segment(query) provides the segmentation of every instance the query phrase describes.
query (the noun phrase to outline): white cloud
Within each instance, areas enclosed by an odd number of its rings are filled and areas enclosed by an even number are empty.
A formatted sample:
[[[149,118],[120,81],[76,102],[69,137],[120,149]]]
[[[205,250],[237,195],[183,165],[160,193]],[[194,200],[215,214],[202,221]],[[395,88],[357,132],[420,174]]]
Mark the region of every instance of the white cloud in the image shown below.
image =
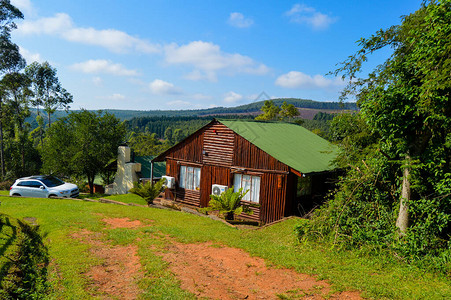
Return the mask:
[[[307,6],[303,4],[295,4],[290,11],[286,12],[286,15],[289,16],[291,21],[295,23],[306,24],[312,27],[317,30],[325,29],[329,27],[333,23],[337,21],[337,19],[329,16],[318,11],[315,8]]]
[[[84,62],[73,64],[70,68],[86,73],[103,73],[115,75],[120,76],[136,76],[140,74],[135,70],[130,70],[126,68],[120,64],[114,63],[108,60],[89,60]]]
[[[239,28],[247,28],[253,25],[254,21],[250,18],[245,18],[244,15],[238,12],[232,12],[229,17],[228,22],[231,26]]]
[[[174,106],[170,108],[172,109],[179,108],[185,108],[187,107],[192,108],[192,106],[193,104],[187,101],[180,100],[177,100],[173,101],[167,102],[167,105],[172,106]]]
[[[106,100],[118,101],[122,101],[126,99],[127,98],[123,95],[118,93],[114,93],[114,94],[106,96],[100,96],[96,98]]]
[[[321,75],[317,75],[311,76],[307,74],[300,72],[296,71],[292,71],[278,77],[275,82],[276,85],[286,88],[301,89],[317,89],[328,88],[341,87],[345,85],[345,83],[342,79],[337,77],[334,79],[328,79]]]
[[[207,95],[200,93],[196,93],[198,94],[194,94],[189,97],[193,99],[194,100],[213,100],[213,97],[209,95]]]
[[[28,50],[24,48],[19,46],[19,50],[20,54],[24,57],[28,64],[30,64],[33,62],[40,62],[40,63],[44,61],[39,53],[33,53]]]
[[[243,97],[243,96],[239,94],[232,91],[230,91],[224,95],[224,102],[231,104],[236,102],[244,98]]]
[[[142,53],[156,53],[160,51],[160,47],[145,40],[134,37],[124,32],[113,29],[108,29],[100,30],[89,27],[89,28],[76,27],[73,22],[70,16],[64,13],[57,13],[54,17],[42,18],[31,21],[25,21],[18,25],[18,33],[25,35],[37,35],[41,34],[54,35],[58,36],[68,41],[103,47],[112,52],[119,53],[134,51]]]
[[[11,4],[18,8],[19,9],[25,14],[32,14],[33,12],[33,8],[32,4],[30,0],[11,0]]]
[[[262,75],[269,72],[269,68],[263,64],[256,62],[249,57],[238,54],[232,54],[223,52],[218,45],[212,43],[200,41],[195,41],[188,44],[180,46],[176,44],[171,44],[165,47],[165,59],[167,63],[175,65],[186,65],[191,66],[195,69],[184,77],[191,80],[197,80],[206,79],[210,81],[217,81],[217,72],[222,72],[231,75],[238,73],[245,73],[249,74]]]
[[[100,77],[94,77],[93,76],[92,81],[94,85],[99,87],[103,86],[103,79]]]
[[[158,79],[153,80],[149,85],[151,92],[155,94],[166,95],[173,95],[180,94],[182,93],[181,89],[175,86],[171,83]]]

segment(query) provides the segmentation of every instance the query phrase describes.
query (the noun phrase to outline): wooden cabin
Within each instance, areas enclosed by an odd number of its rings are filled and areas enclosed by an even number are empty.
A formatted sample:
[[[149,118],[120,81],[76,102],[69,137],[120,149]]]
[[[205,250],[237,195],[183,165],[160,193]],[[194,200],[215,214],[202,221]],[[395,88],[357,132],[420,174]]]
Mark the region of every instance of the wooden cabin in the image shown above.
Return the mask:
[[[287,216],[300,214],[299,206],[304,198],[298,187],[303,178],[308,178],[308,191],[303,194],[327,191],[325,178],[335,169],[331,164],[336,155],[337,148],[325,140],[299,125],[290,123],[231,120],[214,120],[179,143],[153,159],[154,162],[166,160],[166,175],[176,178],[174,188],[165,190],[165,198],[188,205],[198,207],[208,207],[213,185],[233,187],[237,190],[241,187],[248,192],[242,201],[249,205],[254,212],[251,216],[242,213],[241,217],[265,223],[273,222]],[[307,208],[309,203],[304,203]]]

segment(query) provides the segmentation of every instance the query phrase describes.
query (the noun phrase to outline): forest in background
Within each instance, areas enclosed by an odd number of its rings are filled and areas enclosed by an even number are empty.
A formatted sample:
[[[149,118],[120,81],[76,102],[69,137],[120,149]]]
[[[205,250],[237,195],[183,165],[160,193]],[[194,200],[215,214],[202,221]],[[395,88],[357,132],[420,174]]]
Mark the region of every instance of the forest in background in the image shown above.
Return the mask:
[[[151,118],[186,117],[207,117],[211,118],[214,116],[218,117],[226,115],[230,119],[229,115],[253,115],[258,114],[265,101],[258,101],[253,103],[232,107],[218,107],[205,109],[191,110],[127,110],[105,109],[103,111],[113,115],[121,120],[130,120],[144,118]],[[312,100],[293,98],[281,98],[272,100],[275,105],[280,106],[283,102],[287,102],[287,104],[292,104],[300,110],[302,115],[302,110],[340,111],[345,110],[357,110],[357,106],[355,102],[348,102],[344,103],[336,102],[321,102]],[[25,120],[29,122],[32,128],[37,128],[36,117],[37,113],[35,109],[30,109],[30,116]],[[55,119],[67,116],[68,112],[64,110],[58,110],[53,113]],[[313,111],[315,115],[318,112]],[[70,110],[76,112],[78,110]],[[311,118],[309,115],[307,118]]]

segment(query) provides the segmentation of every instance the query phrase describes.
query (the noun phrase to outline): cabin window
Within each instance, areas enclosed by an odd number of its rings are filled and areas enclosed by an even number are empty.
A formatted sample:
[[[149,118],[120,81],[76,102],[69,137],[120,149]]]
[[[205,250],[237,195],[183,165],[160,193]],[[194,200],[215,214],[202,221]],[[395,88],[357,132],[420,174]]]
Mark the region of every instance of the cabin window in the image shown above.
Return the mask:
[[[240,174],[235,174],[234,177],[234,192],[238,192],[240,188],[243,188],[243,191],[249,190],[248,191],[242,200],[259,203],[260,187],[260,183],[261,179],[259,176],[255,176]]]
[[[200,168],[185,166],[181,166],[180,169],[180,182],[179,186],[186,189],[191,190],[199,190],[201,169]]]

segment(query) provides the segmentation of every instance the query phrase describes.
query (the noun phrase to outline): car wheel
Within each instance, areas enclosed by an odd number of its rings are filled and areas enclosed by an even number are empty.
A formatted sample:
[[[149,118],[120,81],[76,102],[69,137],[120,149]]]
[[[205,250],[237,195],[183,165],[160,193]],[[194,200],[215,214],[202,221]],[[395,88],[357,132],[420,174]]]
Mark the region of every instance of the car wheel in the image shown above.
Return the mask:
[[[57,195],[54,195],[52,194],[47,197],[51,198],[57,198]]]
[[[21,195],[17,193],[15,193],[11,196],[16,197],[20,197]]]

